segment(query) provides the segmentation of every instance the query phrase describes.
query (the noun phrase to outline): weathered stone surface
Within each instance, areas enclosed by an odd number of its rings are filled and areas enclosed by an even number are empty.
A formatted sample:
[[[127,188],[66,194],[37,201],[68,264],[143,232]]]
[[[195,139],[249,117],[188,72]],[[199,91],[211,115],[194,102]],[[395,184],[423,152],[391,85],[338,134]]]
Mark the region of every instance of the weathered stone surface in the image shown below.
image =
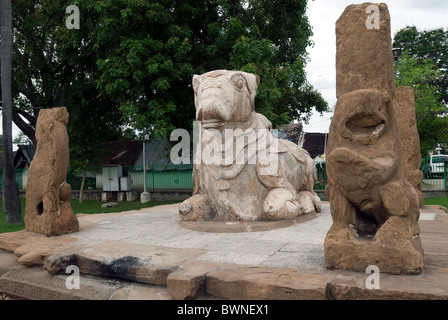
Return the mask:
[[[58,237],[46,237],[41,234],[27,232],[24,230],[16,232],[0,234],[0,249],[8,251],[14,252],[15,256],[19,257],[18,262],[21,264],[29,267],[38,265],[40,266],[45,264],[47,258],[59,250],[63,250],[71,247],[76,240],[70,237],[66,237],[62,238]]]
[[[10,270],[0,278],[0,290],[10,296],[23,299],[36,300],[107,300],[114,293],[117,288],[112,285],[90,280],[86,277],[83,277],[79,289],[74,289],[67,288],[66,283],[68,275],[51,275],[36,266],[35,268],[15,268]]]
[[[363,287],[366,276],[362,276],[344,275],[338,274],[333,278],[329,281],[327,291],[327,299],[336,300],[357,300],[362,298],[361,293],[361,288]]]
[[[248,300],[252,299],[271,300],[296,300],[300,299],[309,300],[318,300],[325,299],[327,284],[329,276],[306,270],[283,269],[264,267],[239,267],[213,271],[206,274],[206,292],[211,295],[224,299],[229,299]]]
[[[174,272],[167,276],[167,286],[170,294],[173,299],[178,300],[195,299],[198,293],[203,286],[205,278],[205,274],[190,274],[178,272]]]
[[[42,109],[39,114],[36,126],[36,133],[37,147],[35,155],[29,169],[26,197],[25,220],[26,230],[51,236],[73,232],[78,230],[79,224],[77,219],[73,212],[69,201],[71,189],[69,185],[65,182],[69,163],[69,142],[67,132],[68,114],[66,108],[56,108],[52,109]]]
[[[15,266],[17,265],[17,257],[10,252],[2,250],[0,250],[0,262],[1,260],[0,267],[0,277],[4,274],[6,273]]]
[[[191,221],[183,220],[179,222],[180,227],[187,229],[204,232],[223,233],[234,233],[257,232],[283,228],[311,220],[317,217],[318,213],[314,212],[309,214],[299,216],[293,219],[269,221],[238,221],[234,222],[218,221]]]
[[[351,5],[346,8],[336,23],[337,44],[336,59],[336,94],[338,98],[343,94],[362,89],[370,89],[383,90],[387,91],[390,96],[393,97],[395,85],[394,76],[394,61],[392,53],[391,41],[390,17],[387,5],[383,3],[364,3],[357,5]],[[375,12],[366,10],[371,5],[375,6],[378,10],[378,16],[375,18]],[[378,23],[377,27],[374,23]]]
[[[101,205],[102,208],[108,208],[115,207],[119,206],[119,204],[115,202],[108,202]]]
[[[228,267],[235,267],[231,265],[227,266],[225,264],[211,263],[203,261],[204,262],[189,262],[183,265],[177,270],[168,275],[167,280],[167,285],[168,291],[172,298],[176,300],[181,300],[194,299],[203,294],[205,289],[205,278],[207,273]]]
[[[333,224],[327,234],[324,245],[325,265],[328,269],[338,268],[364,272],[369,265],[376,265],[381,272],[419,274],[423,269],[423,251],[418,222],[420,212],[417,193],[414,188],[405,178],[401,170],[401,144],[393,102],[394,90],[394,74],[392,50],[390,40],[389,13],[385,4],[374,4],[379,9],[380,25],[379,29],[368,29],[365,24],[368,15],[365,10],[370,4],[348,6],[337,23],[337,36],[338,56],[337,61],[338,85],[338,100],[330,128],[326,154],[328,183],[326,190],[326,195],[330,202]]]
[[[181,220],[200,220],[243,221],[292,219],[300,215],[320,210],[320,198],[312,191],[316,175],[316,168],[308,152],[290,141],[274,138],[270,132],[272,125],[263,115],[255,112],[255,97],[259,82],[259,77],[253,74],[238,71],[217,70],[192,77],[195,96],[196,118],[200,122],[198,131],[199,139],[196,149],[195,165],[193,174],[195,187],[192,197],[184,201],[179,210]]]
[[[44,268],[51,274],[56,274],[63,270],[69,265],[77,265],[80,271],[85,274],[107,277],[157,285],[166,285],[167,278],[169,274],[178,269],[181,262],[187,259],[191,259],[202,254],[202,250],[189,249],[167,248],[135,244],[130,245],[129,243],[117,241],[109,241],[90,245],[76,250],[70,250],[62,251],[49,257],[46,261]]]
[[[0,234],[0,249],[2,249],[6,251],[13,251],[24,244],[27,243],[28,239],[33,238],[34,234],[23,232],[25,231],[18,231],[20,232],[6,233]]]
[[[415,189],[418,195],[420,208],[424,205],[423,196],[421,188],[421,182],[423,175],[420,169],[421,167],[422,159],[420,149],[420,141],[416,121],[415,106],[414,91],[412,87],[396,87],[393,103],[397,117],[398,128],[401,140],[401,166],[404,176],[411,184]]]
[[[172,300],[172,299],[166,287],[162,286],[157,286],[149,285],[134,283],[124,283],[110,298],[110,300]]]

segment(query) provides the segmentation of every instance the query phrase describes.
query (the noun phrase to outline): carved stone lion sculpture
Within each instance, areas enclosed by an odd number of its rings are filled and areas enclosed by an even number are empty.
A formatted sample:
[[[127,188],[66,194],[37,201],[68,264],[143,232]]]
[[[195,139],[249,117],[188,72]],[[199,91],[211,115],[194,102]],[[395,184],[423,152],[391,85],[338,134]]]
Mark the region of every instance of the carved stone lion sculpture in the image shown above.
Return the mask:
[[[364,272],[368,266],[375,265],[382,272],[397,274],[404,273],[417,274],[423,271],[423,251],[418,222],[420,212],[417,192],[404,176],[401,167],[401,141],[393,103],[395,90],[394,75],[394,63],[391,46],[389,13],[386,4],[366,4],[348,6],[337,22],[337,94],[338,98],[330,128],[326,154],[326,166],[328,181],[326,196],[329,201],[333,223],[327,234],[324,245],[325,264],[328,269],[338,268]],[[378,29],[366,27],[365,22],[368,16],[369,6],[374,6],[378,11]]]
[[[199,141],[196,148],[195,162],[193,174],[194,180],[193,196],[182,203],[179,210],[181,220],[206,220],[241,221],[292,219],[300,215],[316,211],[320,213],[320,200],[313,190],[317,168],[306,150],[289,141],[274,138],[270,131],[272,124],[262,115],[255,112],[254,100],[259,83],[259,77],[253,74],[237,71],[217,70],[193,77],[193,85],[197,120],[199,124]]]
[[[391,99],[386,93],[375,90],[364,89],[345,94],[339,98],[331,125],[327,151],[327,174],[329,181],[325,192],[330,202],[333,224],[325,239],[325,259],[328,268],[342,268],[363,271],[370,265],[377,265],[381,271],[393,273],[421,273],[423,266],[423,251],[418,227],[419,209],[417,193],[413,187],[403,176],[400,166],[400,143],[395,116]]]

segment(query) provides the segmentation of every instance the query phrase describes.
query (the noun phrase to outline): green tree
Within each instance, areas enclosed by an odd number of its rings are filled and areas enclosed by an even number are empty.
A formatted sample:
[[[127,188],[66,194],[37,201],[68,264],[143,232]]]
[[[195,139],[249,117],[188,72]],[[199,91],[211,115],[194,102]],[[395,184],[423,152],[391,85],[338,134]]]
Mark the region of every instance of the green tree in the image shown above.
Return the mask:
[[[145,136],[150,134],[165,135],[174,128],[190,128],[195,115],[191,84],[192,75],[216,69],[236,69],[254,73],[260,76],[261,83],[256,100],[257,111],[263,113],[273,122],[274,126],[296,120],[307,120],[314,108],[321,112],[327,110],[327,104],[319,93],[306,80],[304,69],[307,60],[306,47],[311,44],[310,37],[312,33],[305,13],[307,0],[272,1],[262,0],[234,1],[226,0],[204,1],[192,0],[178,1],[105,0],[97,3],[99,18],[96,40],[98,48],[104,48],[104,56],[98,60],[100,75],[98,87],[109,96],[119,100],[121,109],[128,122]]]
[[[442,72],[435,80],[440,101],[446,105],[448,105],[448,29],[439,28],[430,30],[420,30],[413,26],[408,26],[398,31],[395,35],[393,44],[394,48],[399,48],[418,60],[432,60],[436,68],[440,69]]]
[[[327,104],[319,93],[306,81],[304,69],[307,60],[306,47],[311,44],[310,38],[312,34],[306,15],[306,0],[267,1],[263,0],[232,1],[228,0],[187,0],[183,1],[159,0],[13,0],[14,5],[13,116],[14,123],[35,143],[35,125],[39,110],[43,108],[66,106],[70,115],[68,128],[72,164],[83,169],[95,155],[100,155],[99,148],[105,141],[133,135],[129,128],[139,130],[140,136],[165,135],[174,128],[191,128],[195,113],[191,85],[192,75],[215,69],[237,69],[258,74],[262,78],[256,103],[258,111],[264,114],[276,125],[292,121],[308,119],[313,108],[321,112],[327,109]],[[80,29],[67,29],[64,23],[68,16],[64,11],[71,4],[80,8]]]
[[[12,77],[12,56],[13,52],[12,47],[13,39],[12,30],[13,32],[12,21],[12,7],[11,0],[1,0],[0,5],[1,35],[1,87],[2,109],[2,118],[3,134],[2,138],[3,150],[3,175],[2,184],[3,210],[6,217],[6,222],[13,224],[22,224],[21,208],[17,183],[16,184],[13,162],[12,137],[12,91],[11,87]]]
[[[448,109],[441,101],[441,94],[438,89],[437,83],[443,73],[432,60],[426,59],[418,59],[405,52],[399,59],[396,65],[396,82],[397,86],[411,86],[414,90],[417,127],[420,138],[421,152],[423,157],[428,156],[429,151],[436,147],[438,143],[448,143]]]
[[[70,138],[70,154],[71,166],[83,170],[93,160],[101,155],[101,147],[106,141],[119,139],[123,122],[117,102],[105,95],[101,95],[97,88],[98,71],[96,62],[102,48],[95,47],[94,31],[97,27],[98,17],[95,8],[97,0],[39,0],[35,1],[21,0],[14,0],[14,29],[13,94],[14,101],[13,116],[14,122],[35,145],[35,126],[40,109],[54,107],[67,107],[70,116],[67,130]],[[71,16],[65,12],[68,5],[77,5],[80,10],[80,29],[70,29],[66,27],[66,20]]]
[[[19,133],[13,140],[13,144],[20,145],[32,145],[32,143],[30,139],[25,135],[24,136],[23,132],[19,132]]]

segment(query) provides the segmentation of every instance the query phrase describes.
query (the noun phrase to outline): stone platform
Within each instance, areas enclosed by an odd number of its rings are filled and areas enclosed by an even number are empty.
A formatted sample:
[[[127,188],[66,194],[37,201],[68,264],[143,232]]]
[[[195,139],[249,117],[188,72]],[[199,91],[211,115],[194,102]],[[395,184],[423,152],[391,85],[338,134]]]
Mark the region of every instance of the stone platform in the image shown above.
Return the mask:
[[[0,298],[47,299],[135,300],[140,299],[162,300],[181,299],[383,299],[448,299],[448,214],[439,206],[422,207],[420,221],[421,235],[425,251],[425,268],[423,273],[417,276],[380,274],[379,289],[367,289],[366,282],[369,274],[339,270],[325,270],[324,265],[323,246],[325,235],[332,222],[328,202],[323,202],[322,213],[307,216],[287,224],[279,225],[257,224],[225,225],[219,229],[209,229],[205,226],[184,226],[179,223],[178,212],[179,204],[155,207],[136,211],[118,213],[87,215],[79,214],[80,230],[72,234],[50,237],[25,231],[0,234]],[[79,290],[66,285],[76,274],[66,273],[68,265],[79,269]]]

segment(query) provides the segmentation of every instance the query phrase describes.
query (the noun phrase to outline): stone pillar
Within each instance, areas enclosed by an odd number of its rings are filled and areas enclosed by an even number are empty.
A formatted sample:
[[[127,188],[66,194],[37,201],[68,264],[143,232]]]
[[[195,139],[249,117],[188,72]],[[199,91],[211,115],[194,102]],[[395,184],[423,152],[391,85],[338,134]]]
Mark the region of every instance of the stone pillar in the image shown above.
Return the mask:
[[[359,5],[351,5],[346,8],[336,23],[336,43],[337,47],[336,58],[336,94],[338,99],[342,94],[362,89],[371,89],[384,90],[388,92],[390,96],[393,96],[395,87],[394,68],[394,62],[391,43],[390,17],[387,5],[383,3],[379,4],[366,3]],[[370,5],[373,11],[367,10]]]
[[[401,166],[404,176],[411,184],[415,189],[418,195],[419,203],[419,207],[423,206],[424,200],[421,188],[421,182],[423,175],[421,169],[422,158],[420,150],[420,141],[417,129],[415,110],[415,104],[414,91],[412,87],[397,87],[395,91],[395,95],[393,103],[397,117],[398,127],[401,140]]]
[[[126,200],[129,202],[136,201],[138,199],[138,195],[137,191],[130,191],[126,192]]]
[[[101,198],[102,202],[107,202],[113,200],[114,196],[112,192],[104,191],[103,191],[101,195]]]
[[[337,81],[337,96],[338,100],[330,128],[326,153],[326,165],[328,181],[326,196],[329,201],[333,223],[327,234],[324,245],[325,264],[328,269],[344,269],[365,272],[367,267],[375,265],[380,272],[417,274],[423,271],[423,250],[419,233],[418,221],[420,212],[417,192],[404,176],[401,169],[401,152],[402,148],[394,106],[395,85],[394,78],[394,63],[391,44],[390,27],[390,18],[387,5],[381,4],[364,3],[364,4],[348,6],[336,23],[337,55],[336,59]]]
[[[150,193],[148,192],[142,192],[140,195],[140,199],[141,203],[144,203],[142,204],[149,202],[151,199]]]
[[[117,195],[117,200],[118,202],[122,202],[126,200],[126,193],[124,192],[118,192]]]
[[[36,134],[37,146],[34,158],[30,165],[27,184],[25,216],[25,222],[26,230],[51,236],[74,232],[78,230],[79,226],[78,220],[74,214],[69,202],[71,191],[70,185],[65,182],[69,163],[69,141],[67,133],[68,113],[66,108],[55,108],[53,109],[44,109],[40,110],[36,125]]]

